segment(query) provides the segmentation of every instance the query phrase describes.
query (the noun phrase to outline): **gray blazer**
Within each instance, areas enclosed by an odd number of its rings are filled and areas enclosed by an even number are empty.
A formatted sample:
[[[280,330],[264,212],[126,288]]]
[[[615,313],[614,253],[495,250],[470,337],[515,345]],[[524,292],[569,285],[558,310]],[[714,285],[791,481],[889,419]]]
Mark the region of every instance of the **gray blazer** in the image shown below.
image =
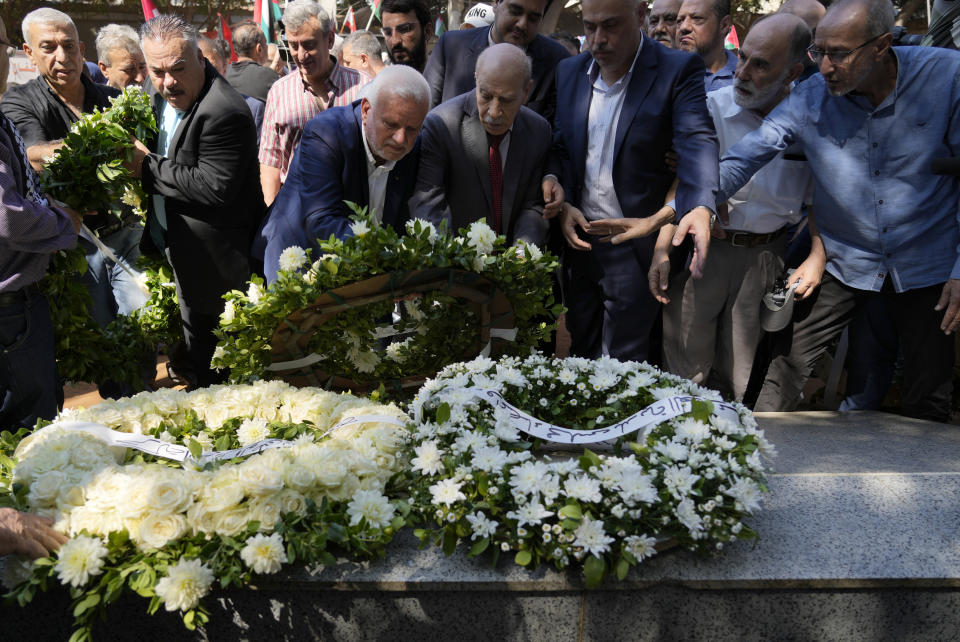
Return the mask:
[[[421,157],[416,189],[409,203],[411,218],[422,218],[437,225],[446,220],[449,231],[454,232],[481,218],[492,224],[492,192],[489,174],[489,148],[485,130],[479,118],[475,94],[472,90],[434,108],[425,119],[421,134]],[[503,229],[510,244],[519,239],[544,247],[549,224],[541,215],[543,206],[541,184],[551,140],[551,127],[545,119],[527,107],[522,107],[513,124],[503,175],[502,202]]]

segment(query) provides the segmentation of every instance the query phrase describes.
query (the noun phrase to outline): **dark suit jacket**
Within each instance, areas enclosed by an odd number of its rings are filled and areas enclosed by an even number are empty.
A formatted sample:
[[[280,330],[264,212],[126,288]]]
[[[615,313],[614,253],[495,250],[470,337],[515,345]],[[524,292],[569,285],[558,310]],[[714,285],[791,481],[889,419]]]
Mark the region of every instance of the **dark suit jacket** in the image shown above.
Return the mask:
[[[416,191],[410,201],[411,216],[428,220],[438,225],[445,220],[450,231],[454,232],[483,217],[492,225],[492,195],[489,166],[489,146],[486,132],[479,118],[475,91],[471,90],[433,109],[426,117],[421,134],[421,157]],[[502,201],[502,228],[511,244],[521,239],[544,247],[549,223],[541,218],[542,200],[541,181],[551,143],[551,127],[545,119],[526,107],[522,107],[514,122],[503,172]]]
[[[615,131],[613,182],[624,217],[646,217],[659,210],[674,177],[663,161],[672,144],[677,154],[679,183],[676,196],[678,216],[699,205],[715,208],[719,178],[717,141],[714,127],[705,103],[703,62],[699,56],[666,48],[644,36],[641,50],[630,81]],[[558,109],[554,124],[554,154],[551,160],[552,171],[561,177],[567,200],[579,207],[585,180],[588,118],[592,89],[587,73],[592,57],[586,53],[562,62],[557,69]],[[654,235],[640,241],[652,249],[655,239]]]
[[[362,207],[370,205],[366,153],[362,136],[360,99],[351,105],[327,109],[311,120],[304,128],[302,138],[293,158],[289,174],[273,204],[255,245],[254,256],[263,253],[265,274],[270,283],[275,279],[280,253],[290,245],[313,249],[315,257],[320,249],[316,239],[328,239],[331,235],[341,239],[350,235],[351,211],[344,202],[353,202]],[[414,189],[419,153],[419,142],[409,154],[396,163],[388,178],[381,222],[401,231],[409,216],[407,202]]]
[[[423,73],[431,88],[433,107],[475,88],[475,64],[480,54],[489,44],[488,37],[490,27],[449,31],[442,35],[430,55]],[[527,54],[532,60],[533,86],[526,106],[552,122],[556,108],[556,93],[555,74],[559,61],[569,57],[569,52],[560,43],[538,34],[528,47]]]
[[[147,193],[164,195],[167,221],[166,246],[183,302],[192,309],[207,314],[219,313],[223,306],[221,295],[231,289],[242,289],[250,274],[249,249],[252,236],[265,208],[260,184],[255,127],[250,110],[240,95],[207,62],[205,72],[205,83],[197,100],[185,114],[169,144],[166,157],[152,152],[145,158],[142,168],[142,184]],[[151,238],[151,228],[155,223],[152,197],[148,202],[151,210],[142,242],[145,251],[156,253]],[[164,101],[155,90],[151,99],[159,123]],[[156,150],[156,141],[151,141],[150,148]]]

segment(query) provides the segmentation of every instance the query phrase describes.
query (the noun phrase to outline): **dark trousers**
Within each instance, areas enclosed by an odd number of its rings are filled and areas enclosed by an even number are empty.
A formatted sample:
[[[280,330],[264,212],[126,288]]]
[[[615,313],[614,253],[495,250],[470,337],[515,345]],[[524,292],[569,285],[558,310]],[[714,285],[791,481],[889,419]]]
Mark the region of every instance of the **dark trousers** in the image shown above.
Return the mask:
[[[942,291],[943,283],[896,294],[888,280],[880,292],[862,291],[847,286],[826,272],[821,285],[812,297],[800,305],[796,313],[792,344],[788,353],[775,356],[770,365],[755,407],[756,411],[787,411],[796,408],[802,390],[816,362],[856,315],[882,309],[896,332],[904,359],[901,409],[904,415],[944,422],[949,418],[954,357],[954,336],[946,335],[939,328],[944,313],[933,310]],[[851,393],[855,394],[870,383],[871,374],[889,371],[889,364],[897,358],[897,343],[878,342],[875,335],[858,337],[855,326],[851,332],[851,354],[857,355],[857,363],[852,364]],[[863,340],[871,341],[870,349],[864,349]]]
[[[226,380],[228,373],[215,371],[209,366],[218,340],[212,332],[219,326],[219,315],[200,312],[187,307],[181,298],[181,314],[183,326],[185,353],[190,370],[181,371],[178,367],[178,373],[182,374],[189,382],[190,389],[222,383]]]
[[[566,323],[571,336],[570,355],[594,359],[604,354],[622,360],[645,361],[650,353],[650,335],[659,311],[659,304],[648,291],[647,274],[650,264],[650,238],[615,246],[594,242],[592,251],[564,250],[563,285],[564,303],[567,308]]]
[[[21,427],[32,428],[39,418],[51,420],[56,416],[62,396],[55,360],[53,331],[48,302],[37,290],[21,301],[0,307],[0,429],[14,431]]]

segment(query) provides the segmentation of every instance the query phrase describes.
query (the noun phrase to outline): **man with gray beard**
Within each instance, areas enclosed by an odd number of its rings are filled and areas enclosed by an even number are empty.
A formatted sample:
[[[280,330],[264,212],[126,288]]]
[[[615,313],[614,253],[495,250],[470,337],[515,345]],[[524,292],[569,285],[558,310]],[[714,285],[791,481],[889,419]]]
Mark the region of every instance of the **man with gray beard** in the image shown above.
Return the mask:
[[[728,214],[712,232],[713,240],[705,262],[702,279],[692,279],[687,272],[680,273],[669,283],[669,251],[673,233],[669,225],[661,230],[649,275],[650,290],[664,305],[664,361],[667,370],[720,390],[726,397],[741,400],[749,380],[754,355],[763,333],[759,317],[763,297],[783,269],[788,227],[800,219],[802,203],[810,201],[813,185],[805,157],[788,148],[728,200]],[[760,125],[764,117],[789,94],[792,82],[800,75],[811,36],[804,22],[794,15],[777,14],[757,22],[742,45],[733,85],[707,94],[707,103],[717,131],[721,153]],[[816,235],[809,261],[824,265],[823,244]]]

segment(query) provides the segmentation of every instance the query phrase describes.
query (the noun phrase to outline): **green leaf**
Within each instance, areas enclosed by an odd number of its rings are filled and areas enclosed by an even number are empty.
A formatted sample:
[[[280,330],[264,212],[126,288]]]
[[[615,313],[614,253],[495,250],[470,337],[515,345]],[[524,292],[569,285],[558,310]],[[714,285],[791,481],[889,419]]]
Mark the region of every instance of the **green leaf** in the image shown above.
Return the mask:
[[[191,438],[188,443],[188,448],[190,452],[194,459],[198,460],[201,458],[203,450],[201,445],[195,438]]]
[[[691,414],[693,418],[705,423],[709,423],[710,417],[713,412],[714,407],[712,402],[708,400],[693,399],[691,403]]]
[[[515,563],[520,566],[526,566],[530,564],[532,560],[532,556],[529,550],[522,550],[517,552],[515,556]]]
[[[446,556],[451,556],[455,550],[458,542],[458,538],[454,529],[448,529],[444,531],[443,544],[443,551]]]
[[[590,588],[596,588],[601,584],[606,572],[606,564],[605,560],[592,555],[590,555],[586,560],[583,567],[587,586]]]
[[[468,557],[474,557],[478,556],[484,552],[489,546],[490,542],[490,538],[486,537],[488,538],[483,538],[475,542],[468,553]]]
[[[559,517],[574,520],[580,520],[582,517],[582,512],[580,506],[575,503],[568,503],[559,510],[558,513]]]
[[[629,572],[630,564],[626,559],[622,558],[617,562],[615,569],[617,578],[621,581],[625,579]]]
[[[101,600],[100,593],[92,592],[86,594],[86,596],[76,604],[73,610],[73,615],[75,618],[80,616],[88,610],[99,604]]]
[[[449,405],[446,401],[437,408],[436,415],[436,423],[442,424],[450,420],[450,416],[451,410]]]
[[[579,462],[582,469],[589,470],[590,467],[595,466],[599,468],[602,467],[602,462],[598,455],[588,449],[585,449],[584,454],[579,458]]]

